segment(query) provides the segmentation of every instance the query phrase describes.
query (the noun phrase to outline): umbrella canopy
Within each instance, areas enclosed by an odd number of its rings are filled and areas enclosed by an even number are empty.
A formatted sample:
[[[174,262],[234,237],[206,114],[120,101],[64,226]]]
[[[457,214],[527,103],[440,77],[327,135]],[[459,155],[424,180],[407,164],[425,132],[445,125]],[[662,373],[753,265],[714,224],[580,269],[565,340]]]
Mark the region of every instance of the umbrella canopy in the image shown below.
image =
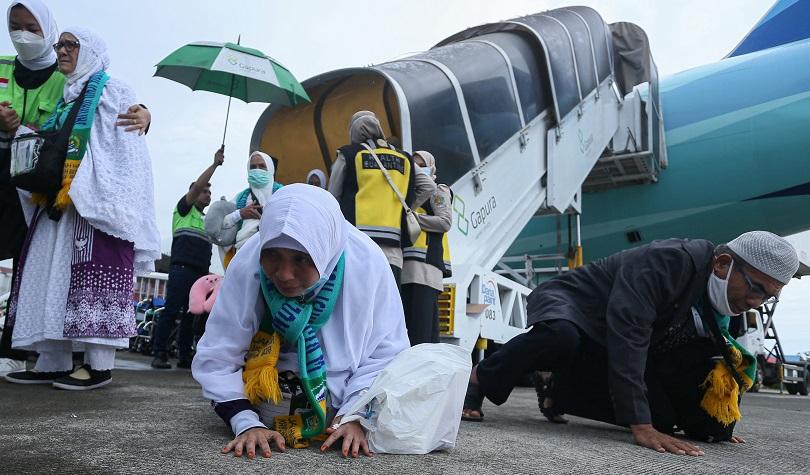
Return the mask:
[[[263,102],[293,106],[310,100],[305,90],[290,72],[282,65],[258,50],[231,43],[196,42],[186,45],[173,52],[158,64],[155,76],[163,77],[183,84],[194,90],[204,90],[240,99],[246,102]]]

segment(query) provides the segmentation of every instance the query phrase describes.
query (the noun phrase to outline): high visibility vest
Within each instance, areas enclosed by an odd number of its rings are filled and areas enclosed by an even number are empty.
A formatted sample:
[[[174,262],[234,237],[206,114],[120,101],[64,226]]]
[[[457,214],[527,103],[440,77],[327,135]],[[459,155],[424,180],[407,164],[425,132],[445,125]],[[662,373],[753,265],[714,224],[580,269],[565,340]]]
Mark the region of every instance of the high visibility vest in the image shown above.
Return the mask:
[[[0,102],[7,101],[11,103],[11,107],[17,112],[21,119],[21,124],[37,130],[50,116],[63,94],[64,85],[66,80],[65,76],[56,69],[45,83],[34,89],[25,89],[17,83],[14,77],[15,56],[0,56]]]
[[[173,214],[172,227],[173,238],[182,235],[189,235],[196,236],[208,241],[207,233],[205,233],[204,220],[204,215],[196,206],[192,204],[191,209],[185,216],[181,215],[176,206]]]
[[[340,205],[345,218],[379,244],[393,246],[401,246],[405,218],[405,214],[401,203],[378,166],[372,155],[361,144],[350,144],[339,149],[346,161],[346,170]],[[413,168],[411,155],[393,148],[377,147],[374,152],[388,172],[391,179],[406,201],[411,201],[413,193]]]
[[[447,233],[438,233],[422,231],[416,241],[412,246],[408,247],[403,250],[403,259],[424,262],[433,266],[441,270],[444,278],[452,276],[452,270],[450,252]],[[416,213],[432,215],[433,211],[430,202],[426,202],[422,207],[415,210]]]

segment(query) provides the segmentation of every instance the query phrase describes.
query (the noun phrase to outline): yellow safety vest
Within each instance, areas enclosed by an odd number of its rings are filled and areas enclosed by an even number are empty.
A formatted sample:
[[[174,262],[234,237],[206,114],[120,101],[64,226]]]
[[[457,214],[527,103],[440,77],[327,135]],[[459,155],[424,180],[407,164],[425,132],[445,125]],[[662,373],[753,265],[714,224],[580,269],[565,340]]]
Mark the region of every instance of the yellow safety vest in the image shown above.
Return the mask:
[[[401,244],[404,215],[402,204],[379,168],[376,161],[369,151],[358,144],[351,144],[340,149],[346,161],[346,176],[340,202],[344,217],[379,244],[397,246]],[[393,148],[377,147],[374,152],[388,172],[392,181],[405,199],[409,200],[413,194],[412,186],[413,170],[411,157],[406,153]]]

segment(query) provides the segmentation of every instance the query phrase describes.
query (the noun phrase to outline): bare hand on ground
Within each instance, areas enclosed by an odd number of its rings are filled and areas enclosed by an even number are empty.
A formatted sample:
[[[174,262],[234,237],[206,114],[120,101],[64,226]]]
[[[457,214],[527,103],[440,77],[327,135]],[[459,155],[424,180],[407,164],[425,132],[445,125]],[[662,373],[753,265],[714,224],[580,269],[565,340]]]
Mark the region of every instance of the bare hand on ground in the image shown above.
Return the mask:
[[[333,443],[342,437],[343,438],[342,451],[342,455],[345,459],[349,456],[350,450],[352,458],[357,458],[361,448],[365,456],[371,457],[374,454],[369,449],[365,433],[361,425],[357,421],[353,421],[340,426],[336,430],[330,427],[326,431],[329,436],[324,442],[320,448],[321,452],[327,451]],[[336,418],[334,422],[337,423],[340,418]]]
[[[253,459],[256,455],[256,448],[259,448],[263,457],[267,458],[271,457],[270,441],[274,441],[277,447],[280,452],[285,452],[285,443],[283,437],[280,433],[264,428],[258,427],[247,430],[235,438],[222,449],[221,453],[225,454],[233,451],[235,457],[241,457],[245,452],[248,458]]]
[[[240,215],[242,219],[261,219],[261,211],[262,207],[259,203],[254,203],[243,207],[240,211]]]
[[[746,441],[742,438],[738,436],[731,436],[731,439],[730,437],[729,442],[734,443],[746,443]]]
[[[151,114],[149,110],[139,105],[134,105],[128,108],[127,113],[117,115],[119,122],[118,120],[115,125],[121,127],[125,127],[124,131],[128,132],[137,130],[139,135],[143,135],[151,122]]]
[[[14,132],[20,125],[20,118],[16,111],[10,108],[11,103],[7,101],[0,102],[0,129],[1,129],[7,132]]]
[[[638,445],[652,449],[662,453],[668,452],[679,455],[684,455],[699,456],[706,455],[697,446],[669,435],[659,432],[650,424],[641,424],[637,425],[630,425],[635,443]]]

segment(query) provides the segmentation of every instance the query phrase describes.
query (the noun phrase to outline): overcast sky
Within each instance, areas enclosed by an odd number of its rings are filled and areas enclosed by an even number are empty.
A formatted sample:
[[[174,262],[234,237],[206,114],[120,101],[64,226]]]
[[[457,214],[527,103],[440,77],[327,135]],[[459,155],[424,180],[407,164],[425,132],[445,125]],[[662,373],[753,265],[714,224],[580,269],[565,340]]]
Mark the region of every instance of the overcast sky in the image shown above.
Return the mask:
[[[190,183],[210,162],[221,141],[227,99],[208,92],[195,92],[165,79],[152,77],[155,64],[178,47],[193,41],[234,41],[241,33],[242,43],[261,50],[283,63],[301,80],[332,69],[380,63],[429,48],[449,35],[468,27],[573,4],[593,6],[607,22],[628,21],[642,26],[649,36],[654,57],[662,77],[719,60],[731,50],[771,6],[770,0],[676,1],[655,0],[563,1],[493,0],[323,1],[167,1],[143,0],[136,2],[73,0],[48,1],[61,28],[78,25],[95,29],[107,42],[112,64],[108,73],[129,83],[154,115],[148,142],[153,162],[157,215],[164,253],[171,249],[171,211]],[[266,105],[233,102],[224,163],[211,180],[214,197],[231,196],[246,186],[245,164],[253,126]],[[787,353],[810,350],[810,277],[786,286],[776,322]],[[0,52],[15,53],[7,35],[0,35]],[[810,249],[810,237],[802,237],[802,243]]]

